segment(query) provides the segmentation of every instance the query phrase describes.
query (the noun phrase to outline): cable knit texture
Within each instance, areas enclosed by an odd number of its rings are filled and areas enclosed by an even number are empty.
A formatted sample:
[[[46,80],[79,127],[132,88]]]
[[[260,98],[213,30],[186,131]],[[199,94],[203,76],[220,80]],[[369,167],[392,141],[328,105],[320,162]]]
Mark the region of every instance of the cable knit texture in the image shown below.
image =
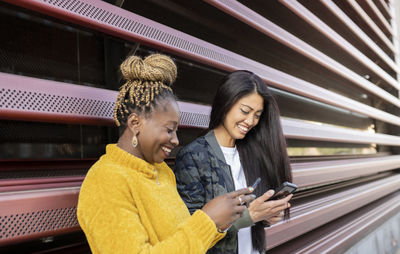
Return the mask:
[[[93,253],[177,253],[204,253],[226,234],[218,233],[214,222],[202,211],[198,210],[191,216],[176,189],[175,177],[172,171],[165,163],[157,164],[150,164],[122,150],[115,144],[107,145],[106,152],[90,169],[82,185],[78,205],[78,220],[86,236]]]

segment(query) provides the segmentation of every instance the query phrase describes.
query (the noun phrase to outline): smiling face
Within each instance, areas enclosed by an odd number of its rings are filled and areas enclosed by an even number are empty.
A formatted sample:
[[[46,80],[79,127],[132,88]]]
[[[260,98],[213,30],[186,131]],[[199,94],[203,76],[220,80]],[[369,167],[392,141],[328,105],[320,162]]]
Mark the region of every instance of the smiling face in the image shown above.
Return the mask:
[[[138,139],[138,145],[136,148],[136,155],[150,163],[161,163],[169,156],[172,149],[179,145],[179,141],[177,135],[177,131],[180,115],[177,103],[173,100],[168,99],[162,100],[155,110],[151,114],[151,116],[147,117],[141,116],[137,137]]]
[[[257,93],[251,93],[239,99],[231,108],[228,112],[222,124],[213,130],[220,145],[229,147],[233,147],[236,139],[243,139],[245,136],[252,128],[258,124],[260,118],[263,111],[264,99]]]

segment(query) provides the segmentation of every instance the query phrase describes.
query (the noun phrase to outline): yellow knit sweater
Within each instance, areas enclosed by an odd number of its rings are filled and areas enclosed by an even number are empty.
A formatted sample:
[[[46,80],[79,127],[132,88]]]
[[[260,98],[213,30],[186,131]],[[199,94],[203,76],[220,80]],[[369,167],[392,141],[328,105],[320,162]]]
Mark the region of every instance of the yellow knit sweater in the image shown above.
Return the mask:
[[[198,210],[191,217],[176,189],[175,177],[172,171],[165,163],[157,164],[150,164],[126,152],[115,145],[116,144],[107,145],[106,152],[90,169],[82,185],[78,205],[78,220],[86,236],[93,253],[185,253],[204,253],[225,235],[217,232],[215,224],[204,212]]]

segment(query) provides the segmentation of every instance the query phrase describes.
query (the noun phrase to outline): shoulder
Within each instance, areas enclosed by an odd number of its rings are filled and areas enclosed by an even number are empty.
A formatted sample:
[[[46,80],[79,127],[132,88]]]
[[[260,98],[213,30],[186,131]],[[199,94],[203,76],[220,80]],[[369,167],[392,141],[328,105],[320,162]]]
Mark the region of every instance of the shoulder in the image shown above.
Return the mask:
[[[201,136],[193,141],[182,148],[181,148],[176,157],[177,160],[190,156],[195,156],[196,154],[207,153],[208,150],[209,152],[209,145],[204,136]]]

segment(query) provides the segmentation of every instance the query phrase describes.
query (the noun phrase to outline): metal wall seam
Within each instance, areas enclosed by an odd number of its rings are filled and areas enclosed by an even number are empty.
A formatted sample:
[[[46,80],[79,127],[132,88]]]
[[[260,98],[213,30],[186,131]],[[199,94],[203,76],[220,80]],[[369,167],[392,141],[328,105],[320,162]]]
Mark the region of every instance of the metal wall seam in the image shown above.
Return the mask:
[[[399,54],[398,53],[393,44],[386,36],[381,30],[368,15],[362,8],[355,0],[348,0],[348,1],[352,7],[358,14],[368,25],[374,32],[391,51],[392,53],[397,54]]]
[[[387,64],[392,68],[395,72],[400,73],[400,69],[392,59],[367,35],[335,4],[332,0],[321,0],[320,2],[334,15],[345,25],[360,39],[373,51]]]
[[[389,102],[398,107],[400,107],[400,100],[384,90],[378,87],[374,84],[368,81],[351,70],[322,53],[300,39],[289,33],[285,30],[238,2],[226,0],[204,0],[207,2],[225,12],[248,24],[263,33],[269,36],[309,58],[319,64],[352,82],[360,87]]]
[[[336,32],[300,3],[296,0],[279,0],[293,12],[312,26],[342,49],[359,61],[359,63],[365,66],[370,70],[387,82],[393,87],[400,91],[400,86],[397,80],[396,80],[385,71],[381,67],[374,63],[371,59],[367,57],[355,47]]]

